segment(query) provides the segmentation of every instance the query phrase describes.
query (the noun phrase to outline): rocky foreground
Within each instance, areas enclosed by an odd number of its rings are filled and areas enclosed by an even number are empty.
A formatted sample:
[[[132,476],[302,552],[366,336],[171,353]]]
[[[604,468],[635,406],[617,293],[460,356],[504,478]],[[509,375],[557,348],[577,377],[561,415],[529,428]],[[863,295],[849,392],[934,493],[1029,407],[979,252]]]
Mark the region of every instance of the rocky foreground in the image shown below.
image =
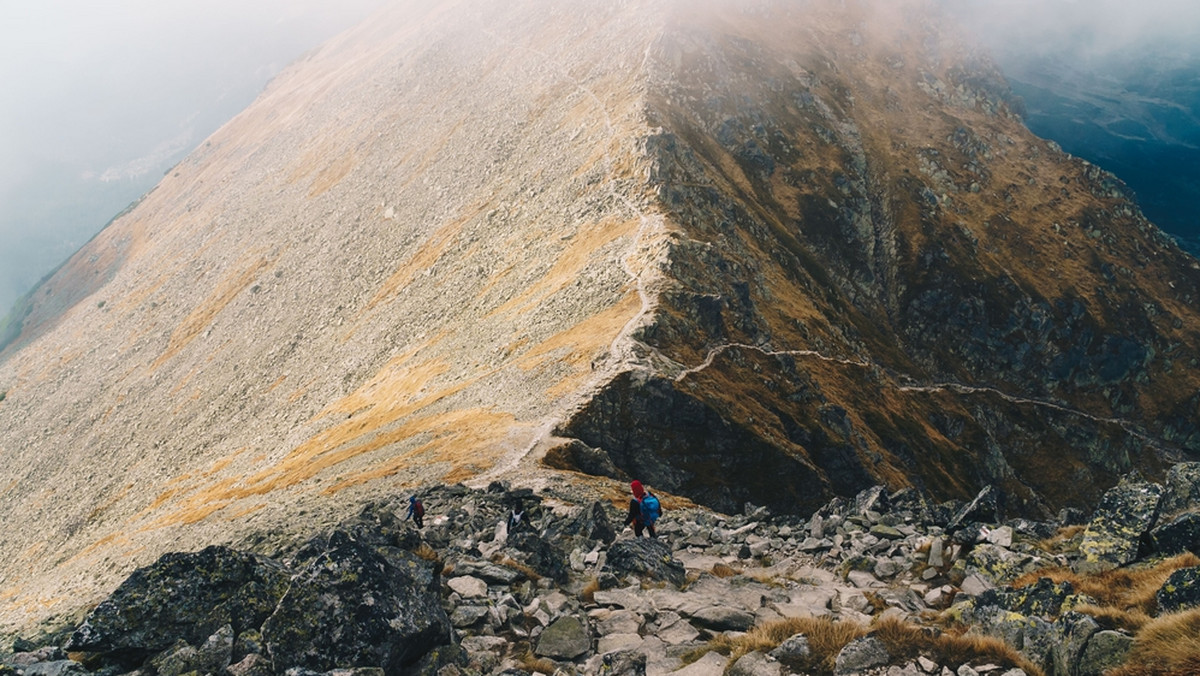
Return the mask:
[[[970,503],[931,504],[913,489],[890,493],[877,486],[849,501],[835,500],[808,518],[749,507],[739,516],[691,508],[666,510],[658,540],[632,538],[615,504],[574,504],[557,488],[540,494],[495,483],[485,491],[444,485],[424,492],[428,523],[421,531],[399,517],[404,499],[372,506],[324,536],[293,546],[264,537],[241,550],[213,546],[199,552],[170,554],[133,574],[80,623],[34,639],[15,638],[0,673],[30,676],[219,674],[233,676],[384,673],[453,676],[530,673],[778,676],[785,673],[1053,675],[1195,673],[1200,666],[1200,462],[1174,466],[1163,485],[1129,477],[1107,493],[1092,515],[1066,509],[1053,521],[1004,520],[1004,496],[989,487]],[[510,532],[508,519],[515,510],[524,517]]]

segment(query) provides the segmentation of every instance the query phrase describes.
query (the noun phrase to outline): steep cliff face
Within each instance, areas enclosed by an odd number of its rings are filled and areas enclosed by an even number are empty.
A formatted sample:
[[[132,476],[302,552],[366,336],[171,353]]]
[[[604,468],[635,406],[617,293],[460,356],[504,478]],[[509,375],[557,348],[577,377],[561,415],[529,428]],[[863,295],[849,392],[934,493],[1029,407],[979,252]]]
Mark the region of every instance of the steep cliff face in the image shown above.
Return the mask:
[[[925,2],[605,3],[599,7],[541,2],[400,3],[297,64],[36,293],[22,335],[0,362],[0,451],[3,455],[2,619],[6,624],[63,611],[62,586],[95,596],[163,551],[238,540],[260,531],[308,531],[371,500],[429,482],[545,477],[535,460],[575,439],[608,468],[718,508],[747,501],[804,509],[877,482],[924,487],[941,498],[968,496],[984,483],[1001,483],[1027,513],[1088,500],[1131,466],[1155,473],[1163,456],[1197,452],[1200,271],[1136,212],[1114,180],[1034,139],[1009,112],[1004,83],[987,64],[953,45]],[[571,467],[570,453],[553,453],[559,467]]]
[[[621,381],[560,430],[611,451],[617,468],[727,509],[745,500],[811,508],[828,496],[809,487],[814,471],[824,488],[844,495],[874,480],[900,485],[910,482],[944,496],[965,496],[986,483],[1003,484],[1026,514],[1079,504],[1131,466],[1156,471],[1161,454],[1197,452],[1197,266],[1134,210],[1119,181],[1033,137],[1015,117],[1004,80],[984,61],[953,43],[920,3],[799,6],[780,2],[758,11],[688,13],[656,46],[660,70],[647,110],[656,132],[648,146],[657,203],[682,233],[672,240],[670,278],[661,309],[642,337],[672,362],[640,397]],[[701,435],[643,434],[690,409],[719,412],[719,426],[705,413]],[[791,461],[762,462],[758,446],[767,446]],[[741,453],[747,471],[729,471]]]

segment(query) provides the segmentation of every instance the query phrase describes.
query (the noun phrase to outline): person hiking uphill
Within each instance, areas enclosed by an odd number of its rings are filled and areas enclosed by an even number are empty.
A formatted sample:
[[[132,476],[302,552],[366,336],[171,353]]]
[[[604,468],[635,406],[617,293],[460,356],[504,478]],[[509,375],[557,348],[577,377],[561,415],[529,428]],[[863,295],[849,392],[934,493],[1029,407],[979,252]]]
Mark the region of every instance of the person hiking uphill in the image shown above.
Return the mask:
[[[409,505],[405,520],[412,518],[418,530],[423,527],[424,508],[422,501],[415,496],[410,496],[409,501]]]
[[[656,496],[645,490],[640,481],[635,480],[630,483],[633,496],[630,502],[628,515],[624,523],[627,527],[632,523],[636,537],[642,537],[643,530],[646,530],[650,538],[657,538],[655,524],[661,514],[661,506]]]

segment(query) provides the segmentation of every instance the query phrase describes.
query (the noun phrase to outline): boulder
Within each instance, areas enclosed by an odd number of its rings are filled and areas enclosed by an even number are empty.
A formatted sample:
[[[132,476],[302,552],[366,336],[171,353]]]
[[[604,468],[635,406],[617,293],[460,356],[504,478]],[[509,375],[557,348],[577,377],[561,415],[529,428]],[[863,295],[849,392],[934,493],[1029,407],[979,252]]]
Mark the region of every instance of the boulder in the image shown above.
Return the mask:
[[[727,658],[716,652],[708,652],[701,658],[695,662],[671,673],[675,676],[723,676],[727,665]]]
[[[994,486],[988,485],[983,488],[973,500],[957,511],[947,527],[947,532],[954,532],[969,524],[978,523],[993,524],[1002,520],[1001,507],[1001,494]]]
[[[451,624],[456,628],[464,628],[472,626],[489,615],[489,610],[486,606],[466,605],[460,605],[455,607],[450,617]]]
[[[887,512],[889,496],[885,487],[881,485],[876,485],[857,494],[849,508],[849,515],[865,515],[869,512]]]
[[[633,651],[641,647],[643,641],[642,637],[635,633],[620,633],[616,634],[611,634],[601,637],[597,642],[596,652],[602,655],[616,652]]]
[[[566,555],[558,548],[545,539],[533,532],[523,531],[509,536],[505,549],[516,559],[528,566],[538,574],[564,585],[569,580],[569,564]]]
[[[327,550],[296,575],[274,614],[263,624],[262,635],[277,672],[296,666],[321,672],[337,668],[378,667],[391,674],[417,662],[434,647],[450,642],[451,623],[440,603],[439,564],[421,559],[401,549],[374,546],[357,540],[344,531],[336,531],[330,536]]]
[[[289,583],[287,573],[281,566],[261,557],[213,545],[199,552],[166,554],[153,564],[135,571],[106,599],[91,612],[65,643],[66,650],[107,654],[125,665],[136,666],[149,655],[163,651],[181,640],[189,645],[199,645],[227,624],[235,633],[258,628],[275,609]]]
[[[785,640],[768,654],[794,671],[798,671],[801,667],[811,657],[811,650],[808,638],[803,634],[796,634]]]
[[[493,636],[464,636],[461,642],[461,647],[468,653],[468,667],[480,672],[488,673],[494,670],[500,663],[501,656],[509,645],[509,641],[501,637]]]
[[[16,667],[23,667],[40,662],[59,661],[66,659],[66,654],[59,646],[49,646],[35,647],[31,645],[23,645],[27,643],[19,638],[14,641],[14,653],[3,662]],[[29,650],[17,650],[18,647],[23,648],[29,648]],[[1,656],[4,651],[0,651]]]
[[[1161,508],[1162,513],[1166,515],[1172,515],[1185,510],[1200,510],[1200,462],[1178,463],[1168,471],[1164,484],[1164,491]]]
[[[647,658],[645,654],[630,650],[604,653],[601,662],[601,672],[607,676],[646,676]]]
[[[453,674],[463,674],[462,669],[468,666],[470,662],[470,656],[465,649],[455,643],[449,643],[433,647],[413,665],[406,670],[406,676],[449,676]],[[361,668],[332,670],[327,676],[390,676],[381,669]]]
[[[759,651],[753,651],[740,657],[726,672],[727,676],[781,676],[783,671],[782,666],[779,662]]]
[[[708,606],[692,614],[691,618],[694,623],[711,630],[720,631],[747,631],[755,625],[757,616],[744,610],[727,606]]]
[[[668,645],[678,645],[694,641],[699,635],[699,631],[688,622],[682,619],[677,613],[669,612],[660,615],[658,619],[658,629],[652,634]]]
[[[1156,594],[1156,600],[1160,612],[1174,612],[1190,608],[1200,607],[1200,567],[1178,569],[1172,573]]]
[[[609,518],[602,504],[594,500],[591,504],[579,510],[569,518],[552,527],[550,535],[554,539],[567,536],[576,536],[610,545],[617,538],[617,532]]]
[[[538,639],[535,652],[538,656],[567,660],[572,660],[588,652],[591,646],[591,641],[586,626],[575,616],[568,615],[560,618],[547,627],[541,634]]]
[[[686,572],[683,565],[674,558],[668,544],[664,540],[648,538],[634,538],[615,542],[609,549],[607,559],[603,570],[619,576],[634,575],[668,582],[677,587],[684,585]]]
[[[1007,587],[988,590],[980,594],[975,604],[977,608],[993,606],[1028,616],[1056,617],[1060,614],[1064,601],[1075,592],[1070,582],[1054,583],[1050,578],[1042,577],[1036,583],[1020,588]]]
[[[455,562],[454,575],[468,575],[479,578],[489,584],[494,584],[506,586],[512,585],[523,578],[524,574],[508,566],[487,562],[467,560],[460,560]]]
[[[1035,665],[1048,665],[1053,663],[1053,652],[1057,646],[1054,624],[1044,619],[1037,617],[1030,617],[1025,627],[1022,638],[1022,644],[1018,651]]]
[[[614,464],[609,454],[602,449],[591,447],[579,440],[573,439],[571,441],[552,448],[546,452],[543,463],[552,468],[571,471],[578,471],[594,476],[605,476],[622,481],[628,481],[629,477]]]
[[[873,636],[867,636],[852,641],[843,648],[836,658],[834,672],[835,676],[846,676],[889,664],[891,658],[885,646],[881,640]]]
[[[1178,554],[1187,551],[1200,555],[1200,513],[1188,512],[1177,517],[1168,523],[1159,526],[1152,530],[1150,536],[1155,551],[1162,554],[1169,555]]]
[[[1014,536],[1013,527],[1005,526],[987,530],[985,535],[986,541],[1002,548],[1008,548],[1012,547]]]
[[[262,655],[257,653],[250,653],[238,662],[227,667],[225,672],[231,676],[273,676],[274,673],[269,659]]]
[[[209,638],[198,648],[180,642],[173,648],[156,655],[148,662],[159,676],[177,676],[194,671],[205,673],[219,674],[231,664],[234,641],[233,628],[229,625],[225,625]]]
[[[486,598],[488,589],[487,583],[480,579],[472,576],[459,576],[446,581],[449,588],[463,598],[468,599]]]
[[[1143,539],[1154,524],[1163,492],[1162,486],[1152,483],[1124,481],[1104,494],[1093,518],[1086,528],[1080,546],[1081,560],[1075,564],[1077,572],[1090,573],[1108,570],[1130,563],[1136,559]]]
[[[881,539],[896,540],[902,540],[906,537],[904,533],[894,527],[882,524],[876,524],[870,528],[869,532],[873,535]]]
[[[1049,641],[1053,645],[1049,662],[1054,668],[1048,672],[1056,674],[1075,674],[1081,657],[1089,641],[1100,629],[1095,620],[1089,616],[1073,611],[1065,612],[1054,624]]]
[[[1101,676],[1107,671],[1119,666],[1124,663],[1133,645],[1133,638],[1118,631],[1104,630],[1095,633],[1088,642],[1080,658],[1076,673],[1079,676]]]
[[[638,634],[643,622],[638,614],[628,610],[618,610],[605,619],[597,623],[597,634],[603,636],[611,634]]]
[[[993,586],[1007,584],[1026,573],[1044,566],[1041,560],[1029,555],[1016,552],[990,544],[980,544],[975,547],[957,564],[965,578],[975,574],[986,580]]]
[[[84,676],[89,673],[82,665],[74,661],[68,659],[34,663],[22,669],[24,676]]]

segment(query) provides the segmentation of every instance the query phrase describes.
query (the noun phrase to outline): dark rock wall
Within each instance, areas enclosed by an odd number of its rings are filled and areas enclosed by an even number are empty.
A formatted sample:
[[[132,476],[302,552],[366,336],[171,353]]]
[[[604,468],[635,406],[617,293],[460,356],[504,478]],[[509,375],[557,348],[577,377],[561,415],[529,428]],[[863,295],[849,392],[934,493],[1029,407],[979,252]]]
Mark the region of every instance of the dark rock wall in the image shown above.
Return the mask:
[[[715,16],[693,31],[685,21],[656,45],[661,84],[651,95],[647,114],[658,131],[643,143],[658,204],[679,228],[658,315],[639,337],[675,362],[658,377],[634,375],[614,383],[561,431],[608,452],[616,468],[713,506],[744,500],[746,479],[783,475],[754,492],[801,506],[822,490],[848,496],[875,482],[925,487],[940,498],[965,497],[987,484],[1004,485],[1019,513],[1043,514],[1091,500],[1131,467],[1158,474],[1164,458],[1197,454],[1196,358],[1200,355],[1200,317],[1189,299],[1200,298],[1200,270],[1137,212],[1119,181],[1032,138],[1014,112],[1019,107],[994,65],[967,53],[928,53],[927,45],[942,41],[934,21],[898,38],[879,38],[867,18],[809,40],[781,14],[777,25],[765,26],[741,17]]]

